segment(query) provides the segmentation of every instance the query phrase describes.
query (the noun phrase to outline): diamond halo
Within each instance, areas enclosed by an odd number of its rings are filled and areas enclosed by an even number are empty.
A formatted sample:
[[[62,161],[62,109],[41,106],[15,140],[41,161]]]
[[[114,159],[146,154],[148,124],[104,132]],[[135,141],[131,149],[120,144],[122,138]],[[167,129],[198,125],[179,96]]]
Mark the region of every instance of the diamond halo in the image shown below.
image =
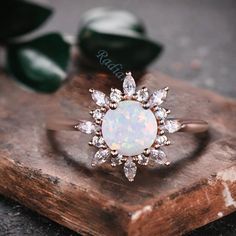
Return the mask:
[[[168,91],[168,87],[154,91],[152,94],[145,87],[137,91],[135,81],[130,72],[127,72],[123,82],[123,93],[117,89],[112,89],[109,97],[102,92],[94,89],[90,89],[93,101],[96,103],[97,107],[93,110],[90,113],[94,120],[93,122],[89,121],[82,121],[74,127],[85,134],[95,134],[89,144],[99,149],[95,154],[92,160],[92,166],[97,166],[109,161],[112,166],[124,164],[124,174],[129,181],[133,181],[136,175],[137,169],[137,165],[147,165],[151,164],[158,165],[170,165],[165,153],[161,148],[170,144],[165,132],[172,133],[176,132],[181,129],[181,125],[178,120],[168,119],[169,110],[160,106],[166,99]]]

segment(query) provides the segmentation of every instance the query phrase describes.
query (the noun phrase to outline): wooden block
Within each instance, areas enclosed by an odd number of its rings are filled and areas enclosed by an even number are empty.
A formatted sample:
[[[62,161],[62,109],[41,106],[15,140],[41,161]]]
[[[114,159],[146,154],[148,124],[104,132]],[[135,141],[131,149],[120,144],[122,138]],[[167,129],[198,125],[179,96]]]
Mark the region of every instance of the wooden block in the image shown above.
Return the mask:
[[[197,118],[207,120],[210,125],[209,133],[196,136],[183,133],[174,134],[169,136],[173,144],[165,149],[172,163],[170,167],[146,168],[139,168],[135,182],[130,183],[124,176],[121,168],[102,167],[94,170],[90,165],[91,158],[95,150],[87,145],[89,138],[85,135],[75,132],[61,132],[52,134],[46,131],[44,121],[47,115],[56,114],[58,110],[63,110],[66,116],[78,118],[89,118],[88,111],[93,106],[88,91],[90,87],[108,92],[110,87],[121,86],[121,82],[112,80],[103,75],[76,76],[62,89],[53,95],[40,95],[20,89],[14,82],[2,75],[0,79],[0,192],[5,195],[16,200],[43,215],[84,235],[135,235],[158,236],[179,235],[208,223],[236,210],[236,102],[206,90],[192,87],[185,82],[171,79],[164,75],[157,73],[153,76],[147,76],[139,81],[140,86],[145,85],[153,89],[166,86],[170,87],[169,98],[164,107],[171,109],[173,117]]]

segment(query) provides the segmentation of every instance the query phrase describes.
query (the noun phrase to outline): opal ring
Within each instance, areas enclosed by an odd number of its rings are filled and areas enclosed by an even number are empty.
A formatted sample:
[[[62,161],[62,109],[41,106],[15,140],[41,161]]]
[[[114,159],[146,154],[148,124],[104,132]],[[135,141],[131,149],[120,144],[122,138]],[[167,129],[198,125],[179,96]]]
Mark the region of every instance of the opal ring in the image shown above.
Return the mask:
[[[92,140],[88,144],[99,148],[93,157],[91,162],[92,166],[97,166],[109,161],[112,166],[124,164],[124,171],[125,175],[129,181],[133,181],[136,175],[137,169],[137,165],[170,165],[166,155],[161,146],[171,145],[165,132],[172,133],[179,131],[197,133],[207,131],[208,127],[207,122],[200,120],[192,120],[168,118],[170,111],[161,106],[166,99],[168,91],[168,87],[150,93],[146,86],[136,91],[136,84],[130,72],[127,72],[123,82],[123,93],[118,89],[112,89],[109,97],[102,92],[94,89],[90,89],[91,95],[93,100],[97,106],[94,110],[90,111],[93,121],[79,120],[70,120],[68,119],[62,120],[51,118],[47,123],[48,130],[73,130],[88,134],[93,134]]]

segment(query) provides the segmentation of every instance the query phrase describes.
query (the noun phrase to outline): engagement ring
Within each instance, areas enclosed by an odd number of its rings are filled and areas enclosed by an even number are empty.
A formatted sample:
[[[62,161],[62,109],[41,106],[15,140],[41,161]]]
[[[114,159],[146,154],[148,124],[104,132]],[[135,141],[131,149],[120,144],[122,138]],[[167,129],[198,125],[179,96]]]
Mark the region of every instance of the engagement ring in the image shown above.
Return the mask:
[[[133,181],[136,175],[138,165],[170,165],[166,153],[162,150],[162,146],[171,145],[165,133],[173,133],[178,131],[195,133],[207,131],[208,127],[207,122],[200,120],[192,120],[168,118],[169,112],[171,111],[161,106],[167,97],[168,87],[157,90],[152,93],[145,87],[141,88],[140,90],[136,90],[136,83],[129,71],[123,81],[123,92],[116,88],[112,88],[109,97],[102,92],[94,89],[90,89],[91,95],[98,108],[90,111],[93,121],[81,120],[66,120],[50,119],[47,124],[48,130],[70,130],[79,131],[88,134],[94,134],[89,144],[98,148],[98,150],[93,157],[91,162],[92,166],[97,166],[109,161],[112,166],[123,165],[125,175],[129,181]]]

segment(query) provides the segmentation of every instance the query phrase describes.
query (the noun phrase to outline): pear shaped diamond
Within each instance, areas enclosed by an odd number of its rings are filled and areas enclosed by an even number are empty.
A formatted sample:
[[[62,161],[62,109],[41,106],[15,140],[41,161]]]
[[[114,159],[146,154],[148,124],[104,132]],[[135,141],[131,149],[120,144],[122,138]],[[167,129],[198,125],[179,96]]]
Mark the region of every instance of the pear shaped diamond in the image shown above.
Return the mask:
[[[124,167],[124,171],[125,175],[130,182],[132,182],[134,179],[136,175],[137,167],[135,163],[133,162],[131,158],[127,158],[129,159],[125,162]]]
[[[123,85],[124,94],[130,97],[131,96],[135,93],[136,89],[136,86],[134,78],[131,75],[131,73],[127,73],[127,75],[124,80]]]
[[[102,92],[97,90],[93,90],[92,93],[92,98],[97,105],[100,106],[104,106],[108,105],[109,101],[108,97]]]
[[[181,123],[177,120],[166,120],[164,126],[164,127],[169,133],[173,133],[176,132],[181,129]]]
[[[98,128],[93,122],[89,121],[82,120],[79,124],[75,126],[75,128],[84,133],[89,134],[96,132]]]
[[[165,89],[161,89],[156,91],[151,95],[149,100],[148,103],[150,107],[153,107],[157,105],[161,105],[166,98],[167,96],[167,90],[168,92],[167,88],[163,88]]]
[[[158,164],[162,164],[160,165],[166,164],[168,163],[168,159],[166,158],[166,154],[160,149],[151,149],[150,153],[150,157],[152,160],[153,161]]]
[[[106,162],[106,161],[110,155],[110,153],[109,149],[100,149],[100,150],[96,152],[92,160],[92,166],[95,166],[103,163]]]

